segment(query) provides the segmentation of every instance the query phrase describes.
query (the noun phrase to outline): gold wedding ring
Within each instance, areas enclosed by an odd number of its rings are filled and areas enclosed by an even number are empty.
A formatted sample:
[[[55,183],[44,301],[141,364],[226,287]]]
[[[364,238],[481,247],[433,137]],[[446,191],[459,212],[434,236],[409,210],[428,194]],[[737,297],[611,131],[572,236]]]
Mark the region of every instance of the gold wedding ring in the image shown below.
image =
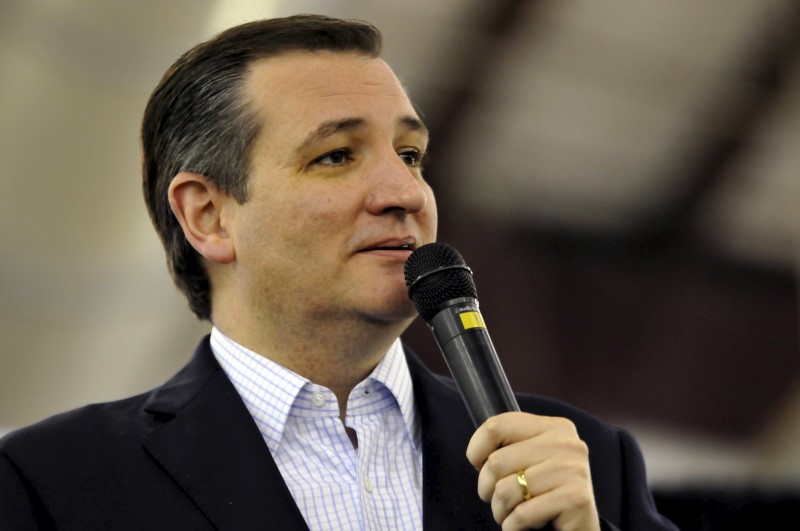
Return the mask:
[[[532,498],[532,494],[529,492],[527,482],[525,475],[524,470],[520,470],[517,474],[517,481],[521,491],[524,502]]]

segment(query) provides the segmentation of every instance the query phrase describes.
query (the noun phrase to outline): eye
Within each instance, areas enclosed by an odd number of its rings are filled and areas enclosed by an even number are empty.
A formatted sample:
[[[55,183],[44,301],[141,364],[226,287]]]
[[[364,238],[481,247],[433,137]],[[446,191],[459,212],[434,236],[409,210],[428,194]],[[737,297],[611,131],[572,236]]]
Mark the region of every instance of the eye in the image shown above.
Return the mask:
[[[328,166],[339,166],[344,164],[352,159],[350,150],[346,149],[337,149],[319,157],[313,160],[312,164],[318,164]]]
[[[425,159],[425,155],[417,149],[407,149],[409,150],[402,151],[397,154],[403,159],[408,166],[413,167],[421,167]]]

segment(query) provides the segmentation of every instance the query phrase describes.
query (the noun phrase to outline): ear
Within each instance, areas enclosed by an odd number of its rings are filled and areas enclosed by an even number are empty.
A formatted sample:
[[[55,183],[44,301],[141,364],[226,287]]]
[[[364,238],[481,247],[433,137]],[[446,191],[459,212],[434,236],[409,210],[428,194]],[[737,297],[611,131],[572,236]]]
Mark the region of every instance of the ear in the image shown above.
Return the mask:
[[[234,199],[219,190],[212,182],[202,175],[188,172],[181,172],[174,177],[169,187],[168,196],[170,207],[179,222],[188,241],[197,252],[210,261],[222,264],[231,263],[235,258],[235,248],[227,226],[226,210]]]

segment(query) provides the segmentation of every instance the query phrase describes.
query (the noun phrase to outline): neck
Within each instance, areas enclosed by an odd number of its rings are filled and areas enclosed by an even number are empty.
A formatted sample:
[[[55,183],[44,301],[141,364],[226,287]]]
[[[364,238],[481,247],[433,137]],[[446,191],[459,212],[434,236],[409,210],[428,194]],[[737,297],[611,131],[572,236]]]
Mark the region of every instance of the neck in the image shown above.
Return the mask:
[[[338,399],[342,420],[345,416],[347,400],[353,388],[367,377],[378,364],[392,344],[407,327],[412,319],[396,322],[379,322],[360,319],[305,319],[296,324],[285,316],[247,325],[240,319],[226,319],[224,315],[214,314],[214,323],[224,334],[245,347],[334,392]]]

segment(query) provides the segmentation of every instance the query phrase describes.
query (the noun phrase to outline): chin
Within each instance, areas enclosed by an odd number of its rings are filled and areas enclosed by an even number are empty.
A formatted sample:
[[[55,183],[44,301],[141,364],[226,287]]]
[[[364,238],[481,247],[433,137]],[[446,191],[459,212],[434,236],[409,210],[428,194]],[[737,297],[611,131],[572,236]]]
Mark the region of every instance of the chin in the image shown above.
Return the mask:
[[[407,327],[417,315],[417,311],[412,302],[404,295],[403,299],[391,301],[389,303],[374,311],[369,313],[374,321],[384,323],[394,323],[403,324]]]
[[[348,299],[363,316],[368,316],[372,321],[385,323],[398,322],[410,322],[417,315],[417,311],[408,294],[404,279],[402,277],[388,279],[384,278],[379,281],[362,284],[363,288],[352,291],[348,294]]]

